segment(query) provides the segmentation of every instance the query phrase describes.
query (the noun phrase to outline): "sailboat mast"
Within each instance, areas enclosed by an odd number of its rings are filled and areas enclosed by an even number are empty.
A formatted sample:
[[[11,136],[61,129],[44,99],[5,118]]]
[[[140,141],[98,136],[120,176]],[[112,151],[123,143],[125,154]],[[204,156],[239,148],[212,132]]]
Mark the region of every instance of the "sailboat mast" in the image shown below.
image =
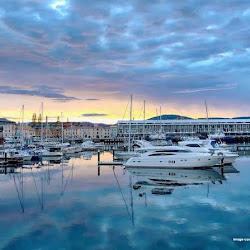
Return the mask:
[[[133,102],[132,104],[133,100],[133,95],[131,95],[130,100],[130,116],[129,129],[129,133],[128,148],[128,152],[132,151],[131,150],[131,130],[132,116],[132,106]]]
[[[43,101],[41,104],[41,135],[40,137],[41,141],[41,145],[43,141]]]
[[[23,146],[24,136],[24,105],[22,105],[22,119],[21,130],[22,136],[21,134],[21,138],[22,142],[21,140],[21,146]]]
[[[46,129],[45,133],[47,134],[45,134],[46,138],[46,143],[48,140],[48,116],[46,116]]]
[[[161,111],[162,113],[161,109],[161,105],[160,107],[160,132],[162,132],[162,114]]]
[[[143,102],[143,138],[145,138],[145,121],[146,117],[145,110],[145,99]]]
[[[64,138],[63,132],[64,134],[63,123],[63,114],[61,111],[61,142],[63,145],[63,138],[64,140],[63,136]]]
[[[73,143],[73,126],[71,121],[71,139]]]
[[[208,128],[208,134],[210,134],[210,127],[209,120],[208,109],[206,99],[205,101],[206,115],[207,116]]]

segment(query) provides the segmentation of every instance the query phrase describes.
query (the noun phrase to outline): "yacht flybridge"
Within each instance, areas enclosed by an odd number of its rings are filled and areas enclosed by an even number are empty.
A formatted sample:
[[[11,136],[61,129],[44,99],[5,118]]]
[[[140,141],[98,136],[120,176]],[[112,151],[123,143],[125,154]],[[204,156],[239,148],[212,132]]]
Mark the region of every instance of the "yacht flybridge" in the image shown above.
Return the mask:
[[[127,167],[143,167],[176,168],[193,168],[206,167],[213,166],[221,162],[224,157],[210,153],[194,153],[189,150],[183,149],[182,147],[174,146],[169,146],[162,149],[144,153],[139,156],[130,158],[124,165]]]
[[[187,140],[178,142],[178,145],[193,152],[197,152],[202,153],[202,152],[207,153],[212,153],[216,155],[224,157],[221,163],[222,164],[232,164],[236,159],[239,155],[236,153],[226,149],[222,148],[220,148],[219,144],[214,140],[202,140],[196,139],[198,140]]]

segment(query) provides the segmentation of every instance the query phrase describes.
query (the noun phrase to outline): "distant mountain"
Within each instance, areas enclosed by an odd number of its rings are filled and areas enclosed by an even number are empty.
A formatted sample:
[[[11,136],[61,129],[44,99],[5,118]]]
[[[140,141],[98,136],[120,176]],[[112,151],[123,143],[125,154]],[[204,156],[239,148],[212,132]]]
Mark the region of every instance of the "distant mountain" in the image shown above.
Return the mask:
[[[0,124],[4,124],[13,123],[15,122],[9,120],[5,118],[0,118]]]
[[[161,120],[183,120],[194,119],[186,116],[172,115],[162,115],[161,118]],[[232,118],[218,117],[209,117],[210,120],[217,119],[250,119],[250,117],[248,116],[244,117],[236,117]],[[148,120],[160,120],[160,116],[156,116],[156,117],[149,118]],[[201,118],[196,118],[199,119],[208,119],[203,117]]]
[[[248,116],[246,117],[236,117],[232,119],[250,119],[250,117]]]
[[[211,120],[216,119],[230,119],[232,118],[219,117],[209,117],[210,120],[213,119]],[[196,118],[199,119],[208,119],[203,117],[202,117],[200,118]],[[233,119],[235,119],[234,117]]]
[[[171,114],[173,115],[161,115],[161,120],[183,120],[192,119],[192,118],[184,116],[176,115]],[[157,117],[153,117],[147,120],[160,120],[160,116],[155,116]]]

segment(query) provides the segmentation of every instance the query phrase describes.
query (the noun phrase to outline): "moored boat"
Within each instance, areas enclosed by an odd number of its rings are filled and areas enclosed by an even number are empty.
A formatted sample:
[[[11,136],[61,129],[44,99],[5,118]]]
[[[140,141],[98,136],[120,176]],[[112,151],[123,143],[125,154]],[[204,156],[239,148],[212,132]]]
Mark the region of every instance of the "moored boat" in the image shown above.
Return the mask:
[[[222,156],[215,155],[208,153],[193,153],[189,150],[186,150],[181,147],[175,146],[170,146],[167,148],[166,146],[164,150],[158,150],[151,152],[144,153],[139,156],[130,158],[124,165],[127,167],[142,167],[177,168],[190,168],[209,167],[213,166],[219,163],[223,158]]]

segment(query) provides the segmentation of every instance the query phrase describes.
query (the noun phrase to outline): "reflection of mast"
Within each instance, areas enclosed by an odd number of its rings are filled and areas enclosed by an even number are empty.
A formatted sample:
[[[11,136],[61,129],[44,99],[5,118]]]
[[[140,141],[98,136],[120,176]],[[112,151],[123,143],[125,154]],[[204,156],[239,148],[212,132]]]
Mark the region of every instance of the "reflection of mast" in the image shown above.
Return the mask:
[[[132,183],[132,178],[130,174],[129,176],[130,186],[130,190],[131,198],[130,196],[131,200],[131,208],[132,216],[131,217],[132,223],[134,226],[134,213],[133,198]]]
[[[15,174],[13,175],[14,181],[15,186],[19,201],[23,214],[24,212],[24,210],[23,197],[22,198],[18,189],[15,177]],[[22,193],[23,195],[23,190]],[[21,185],[20,186],[21,188]]]
[[[113,171],[118,187],[120,192],[122,196],[122,198],[124,202],[128,215],[131,220],[132,220],[133,217],[131,215],[129,211],[128,206],[127,204],[124,196],[120,185],[117,177],[115,173],[115,170],[113,166]]]
[[[41,184],[41,208],[43,211],[44,207],[44,186],[43,179],[44,175],[43,177],[43,172],[42,170]]]
[[[71,176],[71,182],[73,181],[73,177],[74,163],[73,163],[71,167],[71,169],[68,176],[66,181],[64,185],[64,171],[63,164],[61,165],[62,167],[62,179],[61,192],[61,196],[63,196],[67,186],[68,182]]]
[[[61,189],[61,196],[63,196],[63,192],[64,180],[64,174],[63,161],[61,165],[62,169],[62,176]]]
[[[36,180],[33,173],[32,169],[31,167],[31,171],[33,179],[33,180],[35,187],[38,199],[38,201],[40,205],[42,210],[44,209],[44,200],[43,196],[44,198],[43,191],[44,190],[43,183],[43,176],[42,174],[41,181],[41,197],[38,191],[38,189],[37,185]]]

